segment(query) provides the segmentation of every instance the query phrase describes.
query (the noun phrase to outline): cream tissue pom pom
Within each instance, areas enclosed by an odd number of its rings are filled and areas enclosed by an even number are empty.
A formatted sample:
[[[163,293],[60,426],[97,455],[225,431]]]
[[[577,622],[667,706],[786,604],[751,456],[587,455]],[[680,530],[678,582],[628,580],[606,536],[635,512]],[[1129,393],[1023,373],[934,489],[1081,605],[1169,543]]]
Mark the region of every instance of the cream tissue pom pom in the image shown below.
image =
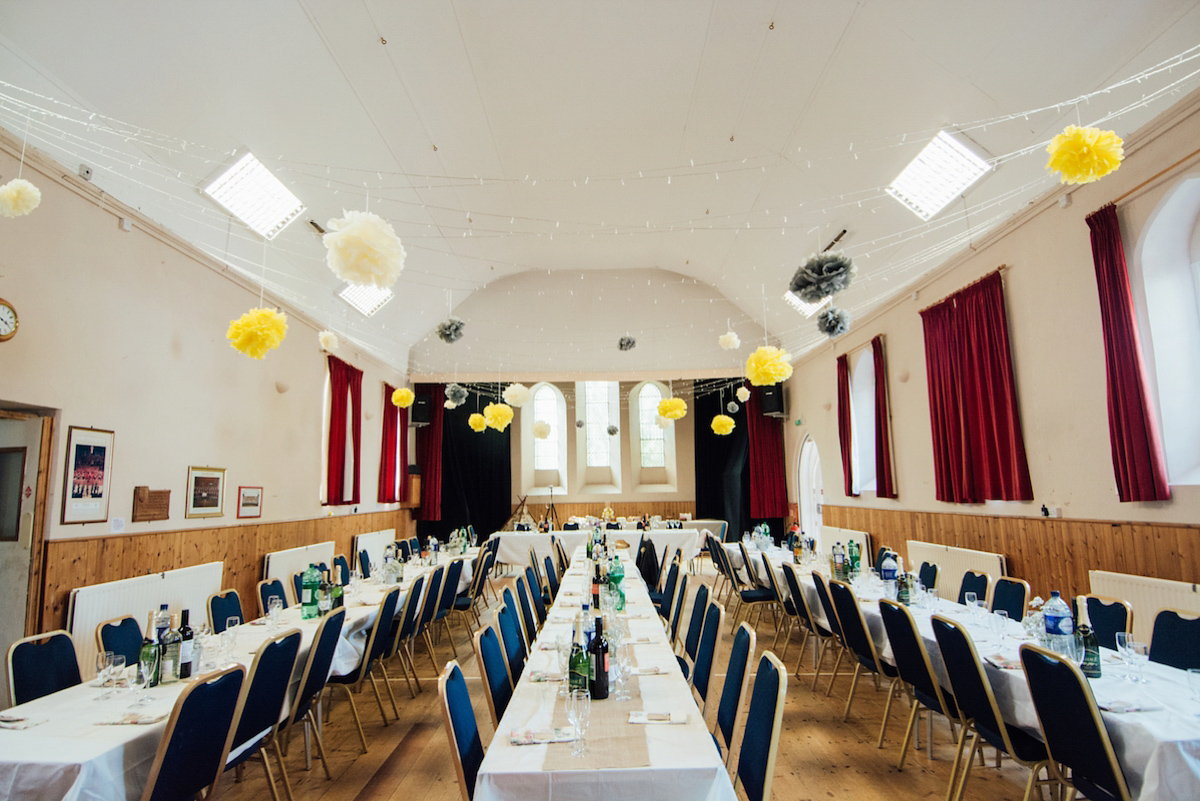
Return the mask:
[[[539,421],[534,422],[532,429],[533,436],[538,439],[548,439],[551,429],[550,424],[544,421]]]
[[[740,338],[736,333],[730,330],[719,337],[719,343],[722,349],[729,350],[739,349],[740,345]]]
[[[320,332],[318,336],[320,347],[326,351],[331,352],[336,351],[340,344],[338,336],[333,331],[325,330]]]
[[[28,214],[38,207],[41,201],[41,192],[35,185],[24,179],[18,178],[12,180],[0,187],[0,215],[13,218]]]
[[[655,420],[655,422],[660,429],[666,429],[672,426],[674,421],[661,415],[658,415]]]
[[[513,383],[504,389],[503,393],[503,400],[509,405],[515,407],[520,407],[525,405],[531,398],[531,392],[527,387],[519,383]]]
[[[327,225],[329,232],[322,237],[327,250],[327,265],[336,276],[354,285],[373,285],[381,289],[389,288],[396,282],[404,265],[405,251],[400,240],[389,223],[373,213],[358,211],[343,211],[344,217],[330,220]]]
[[[749,399],[751,394],[749,388],[742,386],[736,390],[736,396],[739,401],[743,403],[747,402]]]

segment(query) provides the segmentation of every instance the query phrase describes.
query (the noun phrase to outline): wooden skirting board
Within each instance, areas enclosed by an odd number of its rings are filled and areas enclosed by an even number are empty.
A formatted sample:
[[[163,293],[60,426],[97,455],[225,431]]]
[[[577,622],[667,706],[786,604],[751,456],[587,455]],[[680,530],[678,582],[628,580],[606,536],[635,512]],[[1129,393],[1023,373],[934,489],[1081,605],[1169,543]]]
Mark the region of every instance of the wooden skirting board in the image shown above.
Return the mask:
[[[1193,583],[1200,582],[1200,526],[999,516],[876,509],[825,505],[822,512],[824,524],[871,532],[877,547],[886,545],[907,558],[905,542],[910,539],[1005,554],[1010,575],[1028,580],[1033,594],[1048,598],[1051,590],[1060,590],[1064,596],[1089,592],[1088,570],[1105,570]],[[946,577],[942,580],[959,581],[961,577]]]
[[[395,527],[398,538],[416,534],[411,510],[401,510],[291,521],[64,540],[46,540],[43,602],[36,630],[41,631],[65,627],[69,594],[74,588],[213,561],[225,561],[223,587],[234,587],[239,594],[247,617],[257,616],[256,588],[266,553],[316,542],[335,541],[335,552],[351,557],[353,538],[357,533]],[[192,621],[207,619],[205,610],[192,610]]]

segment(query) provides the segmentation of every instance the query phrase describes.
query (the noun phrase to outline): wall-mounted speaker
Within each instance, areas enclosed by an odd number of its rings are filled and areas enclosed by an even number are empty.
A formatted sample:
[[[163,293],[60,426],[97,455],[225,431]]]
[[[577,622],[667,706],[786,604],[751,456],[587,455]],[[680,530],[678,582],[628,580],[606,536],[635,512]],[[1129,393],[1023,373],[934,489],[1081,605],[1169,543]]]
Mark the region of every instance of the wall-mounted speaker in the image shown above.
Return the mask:
[[[432,423],[432,402],[429,395],[417,394],[411,407],[409,417],[410,425],[415,426],[423,426]]]
[[[783,385],[778,384],[761,387],[761,402],[764,416],[787,418],[787,396]]]

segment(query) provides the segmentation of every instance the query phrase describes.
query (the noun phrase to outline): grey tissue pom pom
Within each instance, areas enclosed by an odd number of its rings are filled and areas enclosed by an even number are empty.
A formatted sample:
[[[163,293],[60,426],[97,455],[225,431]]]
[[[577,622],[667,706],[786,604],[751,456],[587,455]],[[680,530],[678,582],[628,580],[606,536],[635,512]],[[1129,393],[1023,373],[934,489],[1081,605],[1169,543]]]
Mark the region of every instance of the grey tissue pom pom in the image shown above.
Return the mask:
[[[583,420],[577,420],[575,424],[577,428],[583,428],[585,424]]]
[[[628,351],[634,348],[636,344],[635,338],[628,336],[623,336],[619,339],[618,346],[620,351]]]
[[[843,334],[848,330],[850,319],[849,315],[845,310],[835,307],[829,307],[820,313],[817,321],[818,329],[832,339]]]
[[[450,317],[438,325],[437,330],[438,336],[446,343],[454,343],[462,337],[464,324],[462,320],[454,317]]]
[[[811,256],[806,262],[797,269],[790,282],[789,289],[806,302],[815,303],[830,295],[847,288],[855,271],[850,259],[841,252],[829,252]]]
[[[731,401],[726,404],[727,411],[731,414],[736,413],[740,408],[737,402]]]
[[[615,436],[619,431],[618,427],[614,424],[610,424],[607,428],[607,433],[611,436]]]
[[[466,401],[468,397],[468,390],[457,383],[452,383],[446,386],[445,391],[446,398],[456,405],[460,405]]]

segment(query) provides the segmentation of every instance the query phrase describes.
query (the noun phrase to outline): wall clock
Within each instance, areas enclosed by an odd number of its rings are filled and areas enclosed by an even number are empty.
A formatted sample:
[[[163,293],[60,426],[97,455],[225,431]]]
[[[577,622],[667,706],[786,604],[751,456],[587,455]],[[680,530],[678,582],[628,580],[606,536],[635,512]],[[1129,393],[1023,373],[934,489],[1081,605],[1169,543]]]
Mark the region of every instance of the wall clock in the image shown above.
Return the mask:
[[[18,326],[18,316],[14,306],[6,300],[0,298],[0,342],[6,341],[12,338],[16,333]]]

